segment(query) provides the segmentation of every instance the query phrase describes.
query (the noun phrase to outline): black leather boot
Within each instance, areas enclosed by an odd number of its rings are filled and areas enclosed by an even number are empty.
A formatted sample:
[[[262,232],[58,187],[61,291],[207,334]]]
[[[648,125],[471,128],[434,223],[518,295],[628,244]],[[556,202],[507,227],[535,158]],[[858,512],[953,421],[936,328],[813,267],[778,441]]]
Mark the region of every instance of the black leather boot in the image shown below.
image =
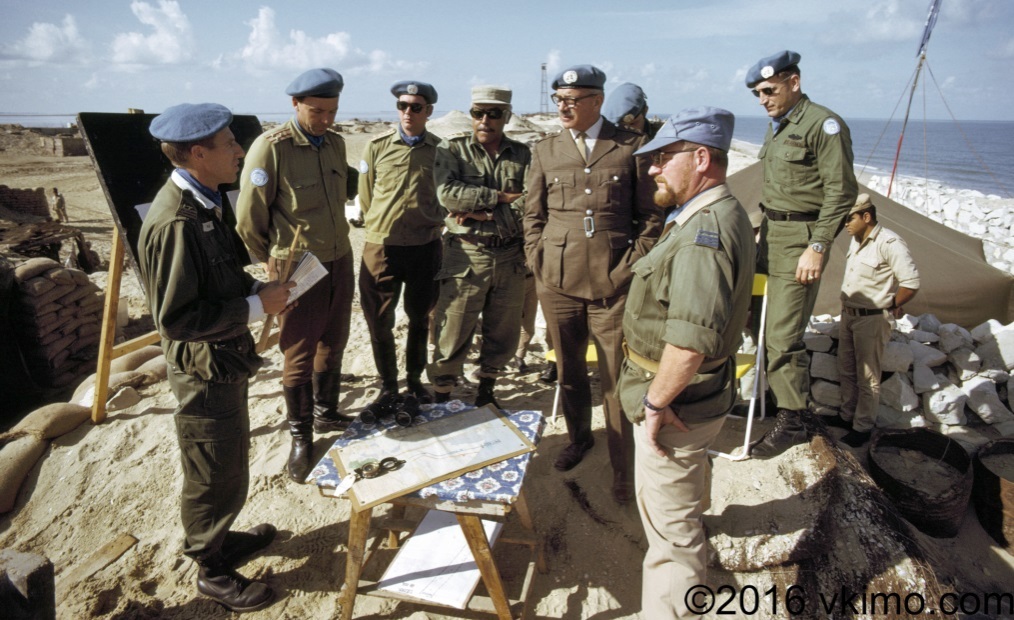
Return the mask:
[[[419,404],[431,404],[433,402],[433,396],[423,384],[419,377],[409,377],[407,380],[407,393],[410,394],[416,398]]]
[[[355,418],[344,414],[338,409],[338,402],[340,391],[341,375],[340,371],[327,373],[313,373],[314,406],[313,413],[313,430],[318,433],[326,433],[345,430]]]
[[[501,409],[494,397],[493,390],[496,379],[489,377],[480,377],[475,404],[476,407],[481,407],[487,404],[491,404],[498,409]]]
[[[558,371],[555,363],[550,363],[542,373],[540,373],[539,379],[542,383],[550,384],[556,383],[558,379]]]
[[[312,381],[302,385],[294,387],[282,386],[287,409],[287,419],[292,437],[292,443],[287,466],[289,477],[296,482],[303,483],[312,468],[313,438],[313,422],[314,402]]]
[[[808,440],[808,433],[802,422],[802,411],[780,409],[777,413],[775,426],[751,447],[750,456],[761,459],[773,457],[781,454],[793,446],[804,443]]]
[[[400,404],[400,400],[397,390],[382,389],[377,398],[373,402],[366,406],[360,414],[360,418],[364,424],[375,424],[381,419],[393,417],[396,413]]]
[[[217,554],[199,562],[197,585],[198,592],[214,600],[231,611],[240,612],[256,611],[269,605],[274,599],[274,591],[265,583],[248,579],[234,570]]]
[[[226,533],[221,549],[222,562],[234,567],[250,556],[268,546],[276,536],[277,528],[271,524],[265,523],[256,526],[244,532],[238,532],[230,531]]]

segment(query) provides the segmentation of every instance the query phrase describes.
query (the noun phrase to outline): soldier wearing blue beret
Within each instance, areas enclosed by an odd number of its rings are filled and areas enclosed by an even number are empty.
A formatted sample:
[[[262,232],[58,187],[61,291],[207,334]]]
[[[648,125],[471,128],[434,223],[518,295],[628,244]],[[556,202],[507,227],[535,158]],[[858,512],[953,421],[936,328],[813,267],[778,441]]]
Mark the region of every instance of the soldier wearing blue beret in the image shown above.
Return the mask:
[[[650,140],[655,136],[662,125],[660,121],[652,122],[647,119],[648,108],[647,97],[643,90],[638,85],[627,82],[619,85],[607,96],[604,104],[602,114],[608,120],[619,126],[633,129],[646,134]]]
[[[687,597],[693,586],[707,582],[707,541],[701,518],[710,500],[710,466],[708,452],[736,399],[735,360],[751,299],[756,247],[750,218],[725,183],[735,117],[728,111],[711,107],[686,108],[664,124],[655,138],[636,153],[652,160],[651,173],[657,183],[656,204],[666,210],[666,225],[657,243],[635,266],[623,320],[626,354],[617,389],[624,410],[634,424],[637,501],[648,543],[642,578],[642,614],[644,618],[671,618],[692,616]]]
[[[430,313],[437,302],[439,286],[435,279],[441,263],[441,233],[445,213],[436,196],[434,165],[440,138],[425,129],[437,98],[436,88],[425,82],[406,80],[397,82],[389,89],[396,99],[399,122],[396,129],[379,136],[366,145],[360,164],[359,193],[366,235],[358,282],[364,317],[371,335],[374,359],[381,381],[381,392],[367,410],[371,414],[402,405],[408,412],[419,402],[432,402],[432,396],[422,383],[421,376],[426,367]],[[398,359],[394,332],[396,307],[403,291],[408,324],[405,357],[407,395],[398,395]]]
[[[174,416],[184,473],[181,500],[181,515],[185,534],[184,553],[199,564],[197,590],[233,611],[252,611],[269,605],[275,595],[267,584],[250,580],[233,570],[238,561],[272,542],[277,529],[266,523],[245,532],[228,531],[246,500],[249,476],[249,442],[248,381],[264,362],[255,352],[249,324],[268,314],[284,313],[292,284],[258,282],[242,269],[233,233],[222,217],[226,199],[218,187],[235,182],[244,152],[229,128],[233,114],[219,104],[182,104],[168,108],[150,124],[150,134],[162,142],[161,150],[176,168],[154,199],[142,225],[138,243],[140,267],[149,302],[170,370],[168,380],[178,403]]]
[[[343,430],[353,418],[341,412],[338,405],[344,352],[349,338],[354,286],[354,264],[344,204],[355,196],[358,172],[347,164],[344,138],[333,128],[344,83],[341,75],[331,68],[315,68],[298,75],[284,91],[290,96],[295,117],[258,137],[251,146],[243,171],[238,209],[238,232],[254,258],[267,264],[268,274],[285,282],[289,274],[279,272],[288,260],[293,268],[305,253],[312,253],[329,273],[301,297],[299,306],[280,320],[279,346],[284,356],[282,383],[286,406],[286,417],[292,441],[287,467],[290,479],[303,484],[313,465],[313,434]]]
[[[808,439],[802,417],[807,414],[809,389],[808,356],[802,338],[812,313],[829,248],[857,197],[858,185],[854,174],[852,145],[848,125],[831,110],[812,102],[801,90],[800,54],[785,50],[759,60],[747,73],[746,84],[772,120],[759,156],[765,168],[761,204],[764,215],[761,225],[758,270],[768,274],[769,309],[766,331],[767,379],[778,409],[776,426],[751,449],[752,457],[770,458]]]
[[[624,416],[614,389],[623,357],[621,323],[633,263],[648,251],[661,229],[661,214],[651,199],[656,187],[648,172],[649,162],[633,155],[646,141],[644,134],[617,126],[602,116],[604,72],[587,64],[564,69],[553,81],[554,95],[563,132],[536,142],[526,184],[528,192],[524,219],[526,262],[535,275],[538,294],[556,352],[562,404],[570,441],[557,457],[553,467],[564,472],[578,465],[593,445],[590,386],[588,380],[586,354],[590,336],[596,345],[606,421],[606,434],[613,473],[612,493],[616,502],[628,502],[632,494],[629,460],[633,452],[632,427]]]

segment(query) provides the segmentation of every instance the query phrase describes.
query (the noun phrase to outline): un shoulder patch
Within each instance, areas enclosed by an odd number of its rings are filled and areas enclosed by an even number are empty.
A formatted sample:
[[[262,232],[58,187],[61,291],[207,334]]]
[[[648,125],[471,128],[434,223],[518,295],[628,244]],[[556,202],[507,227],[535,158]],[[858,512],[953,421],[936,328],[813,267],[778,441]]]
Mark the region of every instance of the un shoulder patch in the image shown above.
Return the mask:
[[[250,172],[250,179],[252,184],[257,187],[262,187],[266,185],[269,179],[268,175],[265,169],[261,168],[256,168]]]
[[[832,118],[827,118],[824,122],[822,127],[824,132],[829,135],[834,135],[839,133],[841,129],[840,125],[836,120]]]
[[[710,247],[717,250],[720,246],[720,239],[717,232],[705,230],[698,230],[694,242],[695,244]]]

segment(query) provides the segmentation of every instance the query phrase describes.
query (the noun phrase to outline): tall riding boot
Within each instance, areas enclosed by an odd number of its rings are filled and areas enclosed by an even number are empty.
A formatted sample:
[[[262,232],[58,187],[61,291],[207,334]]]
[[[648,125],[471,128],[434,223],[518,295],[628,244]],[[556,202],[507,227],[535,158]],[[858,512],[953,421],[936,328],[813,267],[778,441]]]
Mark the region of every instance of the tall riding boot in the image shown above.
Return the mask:
[[[308,382],[302,385],[294,387],[282,386],[287,409],[287,419],[292,437],[292,443],[287,467],[290,478],[299,483],[303,483],[312,468],[314,395],[312,382]]]
[[[501,409],[494,397],[493,390],[496,379],[491,377],[480,377],[475,404],[476,407],[481,407],[487,404],[491,404],[498,409]]]
[[[383,390],[397,392],[398,390],[398,371],[396,346],[393,341],[373,341],[372,344],[375,364],[381,380]]]
[[[318,433],[326,433],[345,430],[355,418],[341,413],[338,408],[338,402],[340,391],[340,381],[341,373],[339,372],[314,373],[312,382],[314,395],[313,424],[313,430]]]
[[[217,553],[199,562],[197,589],[201,594],[210,598],[232,611],[239,612],[247,612],[261,609],[269,605],[274,599],[274,591],[264,582],[250,580],[237,572],[223,560],[221,554]]]
[[[773,457],[781,454],[793,446],[806,442],[808,438],[808,433],[802,421],[802,411],[779,409],[777,413],[775,426],[751,447],[750,456],[761,459]]]

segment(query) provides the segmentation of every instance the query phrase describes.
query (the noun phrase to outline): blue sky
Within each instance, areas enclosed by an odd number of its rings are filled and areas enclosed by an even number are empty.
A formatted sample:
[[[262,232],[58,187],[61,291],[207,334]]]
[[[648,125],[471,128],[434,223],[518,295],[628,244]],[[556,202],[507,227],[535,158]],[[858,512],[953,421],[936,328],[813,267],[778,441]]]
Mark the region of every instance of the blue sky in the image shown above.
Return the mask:
[[[742,84],[746,70],[760,58],[786,48],[802,53],[803,91],[847,118],[896,118],[904,107],[930,0],[719,0],[691,3],[674,0],[633,2],[422,1],[266,0],[256,4],[235,0],[0,0],[0,113],[72,114],[81,111],[117,112],[132,107],[155,113],[178,102],[216,101],[240,113],[284,113],[291,109],[283,90],[295,75],[308,68],[330,66],[342,73],[346,82],[340,113],[367,113],[394,108],[389,85],[404,78],[434,83],[440,95],[436,114],[467,107],[470,86],[486,82],[513,87],[517,112],[539,111],[540,64],[548,63],[550,76],[572,64],[594,63],[608,74],[607,89],[628,80],[644,87],[653,111],[669,113],[691,105],[715,105],[740,115],[761,116],[764,112]],[[950,118],[943,102],[962,120],[1014,120],[1014,3],[1010,0],[945,0],[929,46],[929,73],[924,71],[912,117]]]

